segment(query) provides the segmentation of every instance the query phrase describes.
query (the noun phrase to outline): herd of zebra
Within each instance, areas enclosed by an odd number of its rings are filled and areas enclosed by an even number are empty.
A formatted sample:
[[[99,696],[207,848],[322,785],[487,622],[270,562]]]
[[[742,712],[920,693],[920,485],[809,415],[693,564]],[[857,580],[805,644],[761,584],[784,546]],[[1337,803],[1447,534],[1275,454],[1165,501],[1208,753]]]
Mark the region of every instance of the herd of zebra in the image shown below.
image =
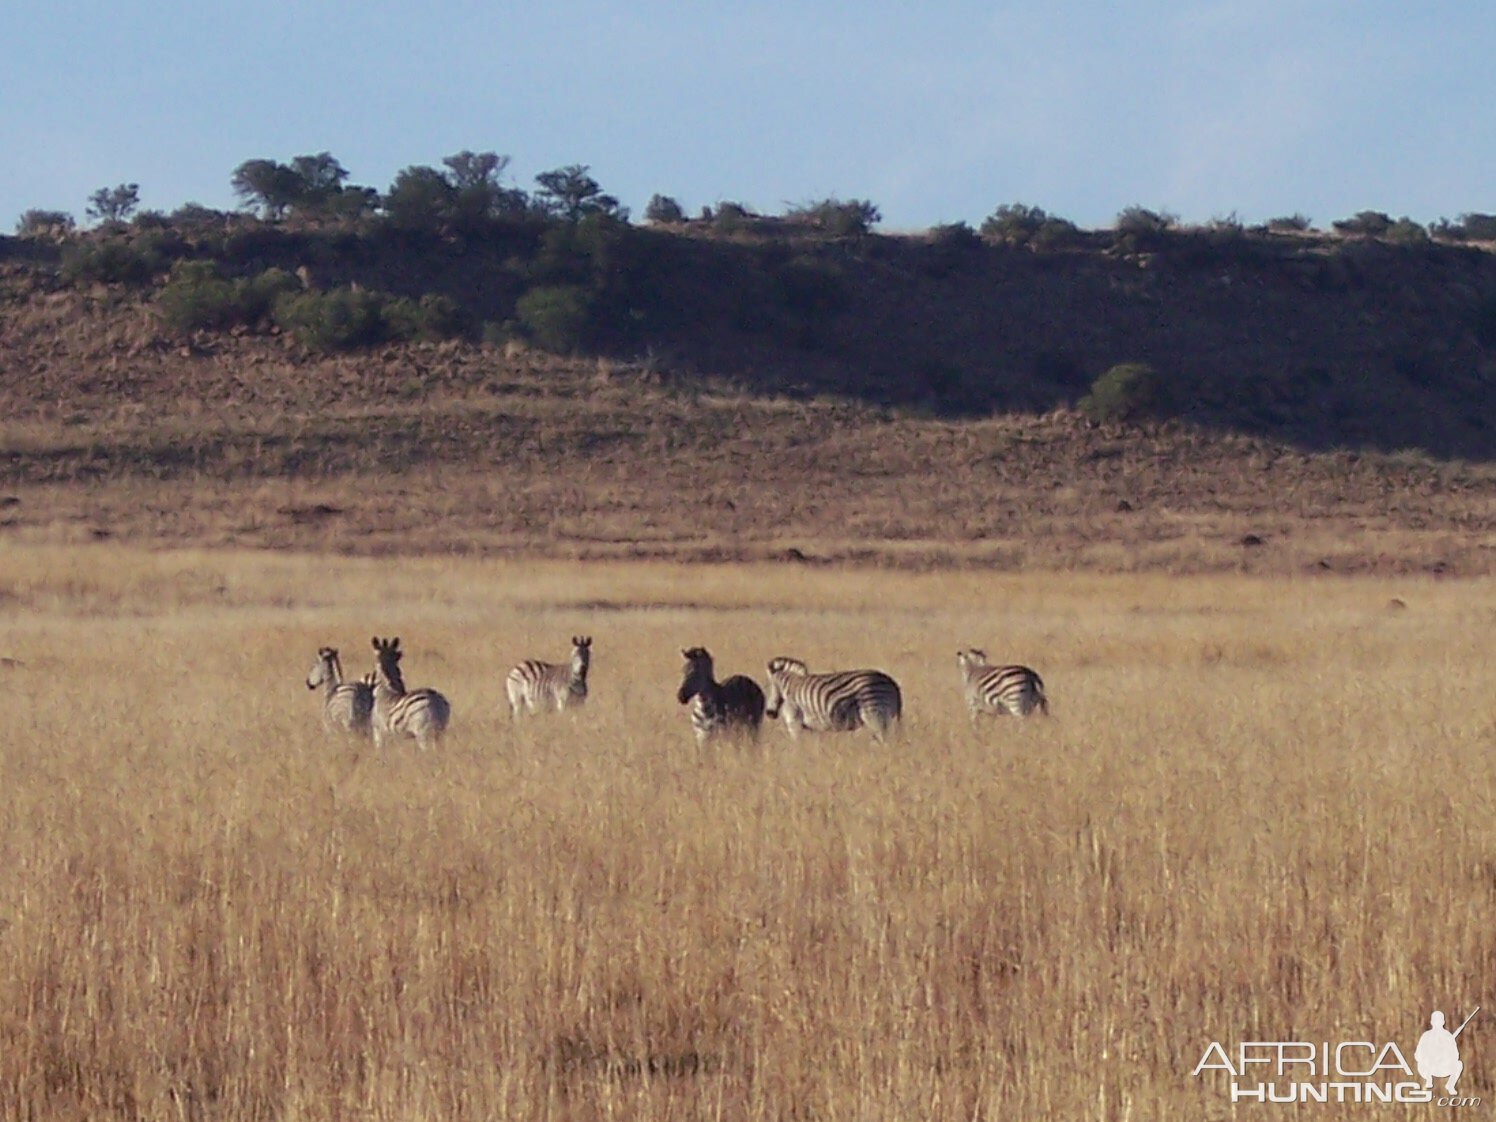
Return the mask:
[[[703,647],[682,650],[685,664],[677,702],[690,705],[690,720],[699,746],[724,737],[757,738],[763,719],[783,719],[791,738],[803,731],[852,731],[866,727],[877,741],[885,740],[899,725],[903,709],[902,692],[894,678],[879,670],[868,669],[812,674],[802,660],[780,656],[768,661],[768,693],[751,677],[738,674],[717,682],[711,653]],[[410,738],[426,749],[440,741],[451,720],[452,707],[444,695],[432,688],[407,689],[400,666],[403,655],[398,638],[374,638],[375,668],[359,680],[344,680],[338,649],[323,646],[305,684],[310,690],[321,690],[323,722],[333,730],[372,739],[378,748],[391,739]],[[511,717],[577,708],[587,700],[592,637],[574,636],[570,661],[558,664],[530,658],[515,665],[506,675],[505,686]],[[970,718],[975,725],[982,716],[1048,714],[1044,685],[1038,673],[1023,665],[992,666],[983,650],[969,647],[956,654]]]

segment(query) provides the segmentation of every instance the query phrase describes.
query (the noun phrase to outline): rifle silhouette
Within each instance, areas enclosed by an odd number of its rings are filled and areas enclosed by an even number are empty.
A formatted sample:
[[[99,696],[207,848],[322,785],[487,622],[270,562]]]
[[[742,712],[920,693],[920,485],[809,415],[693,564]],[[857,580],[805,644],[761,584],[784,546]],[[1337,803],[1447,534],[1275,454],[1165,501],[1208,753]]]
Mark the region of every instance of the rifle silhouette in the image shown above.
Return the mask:
[[[1481,1008],[1478,1004],[1472,1012],[1452,1035],[1457,1038],[1475,1015]]]

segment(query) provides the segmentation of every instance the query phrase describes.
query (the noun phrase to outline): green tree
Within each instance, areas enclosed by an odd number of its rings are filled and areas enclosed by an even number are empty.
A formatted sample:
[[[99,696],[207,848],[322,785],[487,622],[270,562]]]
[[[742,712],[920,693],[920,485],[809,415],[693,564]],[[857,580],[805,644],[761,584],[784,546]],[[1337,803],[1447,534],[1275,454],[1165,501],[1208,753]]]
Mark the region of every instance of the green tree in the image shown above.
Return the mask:
[[[305,155],[294,157],[290,166],[291,170],[299,184],[299,196],[294,202],[303,205],[315,205],[342,190],[349,173],[340,164],[330,153],[324,151],[315,155]]]
[[[574,223],[592,214],[603,214],[623,220],[627,218],[627,211],[621,208],[616,198],[603,192],[597,181],[588,174],[589,168],[584,165],[571,165],[538,174],[536,180],[540,187],[537,200],[546,212]]]
[[[88,217],[107,223],[114,223],[124,221],[137,209],[139,202],[139,184],[129,183],[116,186],[112,188],[100,188],[89,196],[89,205],[85,212]]]
[[[266,159],[245,160],[233,173],[230,184],[245,204],[259,209],[266,218],[279,219],[293,209],[325,214],[359,213],[373,205],[373,193],[366,188],[344,188],[348,173],[329,152],[294,157],[289,165]],[[349,198],[342,197],[349,192],[354,192]]]
[[[245,161],[235,170],[231,178],[231,187],[246,205],[257,209],[267,218],[276,219],[281,217],[301,198],[302,180],[291,167],[272,160],[260,158]]]
[[[385,213],[393,225],[405,230],[435,232],[445,229],[456,213],[457,191],[445,174],[430,166],[411,166],[400,171],[385,195],[383,203]]]
[[[503,187],[501,180],[510,163],[510,157],[492,152],[475,152],[464,150],[443,159],[444,166],[448,169],[446,177],[454,191],[453,204],[457,221],[467,226],[480,225],[486,220],[522,213],[528,205],[528,198],[522,190]]]

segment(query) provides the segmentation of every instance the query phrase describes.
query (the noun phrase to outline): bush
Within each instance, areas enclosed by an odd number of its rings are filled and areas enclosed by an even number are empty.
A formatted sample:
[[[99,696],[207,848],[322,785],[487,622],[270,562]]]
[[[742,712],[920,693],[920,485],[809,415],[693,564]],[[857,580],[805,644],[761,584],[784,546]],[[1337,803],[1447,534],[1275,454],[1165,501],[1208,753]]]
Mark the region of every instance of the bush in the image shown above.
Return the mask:
[[[546,285],[533,288],[523,294],[516,304],[516,319],[523,330],[538,346],[555,353],[564,353],[581,348],[589,342],[594,329],[592,296],[587,288],[579,285]]]
[[[1477,241],[1496,241],[1496,216],[1480,213],[1468,213],[1460,216],[1459,227],[1465,239]]]
[[[1092,420],[1105,423],[1135,421],[1157,411],[1163,403],[1163,382],[1152,366],[1140,362],[1114,365],[1094,381],[1089,392],[1078,403],[1079,411]]]
[[[739,202],[726,201],[719,204],[710,218],[715,232],[726,235],[739,233],[747,229],[752,223],[752,212]],[[709,217],[704,211],[703,217]]]
[[[1267,223],[1268,231],[1276,233],[1302,233],[1311,230],[1311,222],[1309,218],[1298,213],[1288,216],[1280,216],[1269,219]]]
[[[382,310],[389,338],[393,339],[434,341],[454,337],[464,329],[466,318],[458,304],[448,296],[428,292],[417,301],[402,297],[389,299]]]
[[[1393,224],[1392,219],[1386,213],[1367,210],[1359,212],[1350,218],[1335,221],[1331,224],[1335,230],[1343,235],[1350,236],[1379,237],[1384,235]]]
[[[1402,217],[1390,225],[1383,235],[1389,242],[1399,245],[1413,247],[1425,245],[1431,240],[1427,228],[1407,217]]]
[[[979,248],[982,244],[981,239],[968,223],[961,221],[953,223],[935,225],[928,231],[929,244],[939,247],[962,250]]]
[[[251,326],[273,318],[276,305],[284,297],[301,291],[301,284],[295,276],[279,268],[271,268],[255,276],[232,282],[239,319],[238,322]]]
[[[881,214],[877,206],[865,200],[853,200],[843,201],[833,198],[790,209],[786,216],[790,219],[832,237],[858,237],[868,234],[881,219]]]
[[[103,241],[70,246],[62,253],[61,276],[70,283],[98,283],[140,285],[148,283],[162,266],[162,259],[154,241],[143,240],[138,244],[122,238],[111,238]]]
[[[685,214],[679,203],[672,197],[655,194],[648,203],[645,212],[645,217],[648,222],[656,224],[675,224],[685,221]]]
[[[1078,228],[1068,220],[1049,215],[1041,208],[1020,203],[1000,206],[982,224],[981,235],[988,240],[1011,246],[1026,246],[1038,250],[1055,250],[1074,243],[1079,237]]]
[[[240,305],[234,284],[221,276],[213,263],[202,261],[178,261],[157,300],[158,309],[167,326],[178,333],[187,333],[195,330],[225,328],[240,321]]]
[[[168,327],[180,333],[202,330],[221,330],[237,325],[254,326],[271,318],[280,299],[298,291],[300,286],[296,278],[283,270],[273,268],[251,277],[232,280],[223,277],[213,263],[204,261],[178,261],[157,300],[158,309]]]
[[[325,351],[346,350],[382,341],[388,336],[384,311],[388,298],[380,293],[343,286],[324,293],[312,292],[284,295],[275,303],[274,314],[275,322],[309,348]]]
[[[1135,205],[1122,210],[1115,219],[1116,246],[1119,250],[1129,253],[1146,251],[1156,249],[1177,224],[1177,216],[1164,212],[1157,212]]]
[[[232,222],[233,217],[230,213],[204,206],[194,202],[189,202],[179,207],[168,216],[169,224],[176,228],[199,233],[222,229]]]
[[[16,225],[16,234],[24,238],[50,237],[61,238],[75,229],[75,220],[71,214],[64,211],[32,208],[22,214]]]
[[[1027,244],[1033,236],[1050,218],[1042,208],[1020,203],[1000,205],[982,224],[981,233],[983,237],[1006,244],[1017,245]]]

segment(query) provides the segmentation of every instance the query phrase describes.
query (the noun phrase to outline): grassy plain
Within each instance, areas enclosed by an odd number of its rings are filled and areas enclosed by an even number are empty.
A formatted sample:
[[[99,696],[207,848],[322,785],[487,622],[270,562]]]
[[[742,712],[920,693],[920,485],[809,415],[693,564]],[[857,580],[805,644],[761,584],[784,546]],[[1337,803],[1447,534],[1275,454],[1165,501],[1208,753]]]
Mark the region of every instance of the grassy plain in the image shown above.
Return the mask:
[[[9,548],[0,581],[0,791],[0,1117],[37,1119],[866,1119],[1215,1118],[1232,1116],[1221,1076],[1190,1077],[1209,1040],[1392,1040],[1409,1053],[1432,1007],[1463,1017],[1496,974],[1496,672],[1489,656],[1496,592],[1492,581],[915,573],[770,565],[526,562],[143,551],[105,546]],[[789,741],[775,726],[756,749],[697,751],[674,695],[682,645],[709,645],[724,676],[793,653],[817,667],[882,666],[904,683],[908,718],[901,742],[879,748],[860,735]],[[326,737],[302,681],[320,644],[340,646],[349,673],[366,670],[374,633],[402,636],[410,685],[436,685],[454,702],[454,729],[441,751],[373,753]],[[562,658],[573,632],[595,636],[592,699],[580,716],[511,725],[502,710],[502,673],[521,656]],[[1042,671],[1054,717],[969,729],[953,656],[968,643]],[[1467,1036],[1467,1093],[1491,1094],[1494,1029]],[[1366,1117],[1388,1108],[1313,1108],[1302,1117]]]

